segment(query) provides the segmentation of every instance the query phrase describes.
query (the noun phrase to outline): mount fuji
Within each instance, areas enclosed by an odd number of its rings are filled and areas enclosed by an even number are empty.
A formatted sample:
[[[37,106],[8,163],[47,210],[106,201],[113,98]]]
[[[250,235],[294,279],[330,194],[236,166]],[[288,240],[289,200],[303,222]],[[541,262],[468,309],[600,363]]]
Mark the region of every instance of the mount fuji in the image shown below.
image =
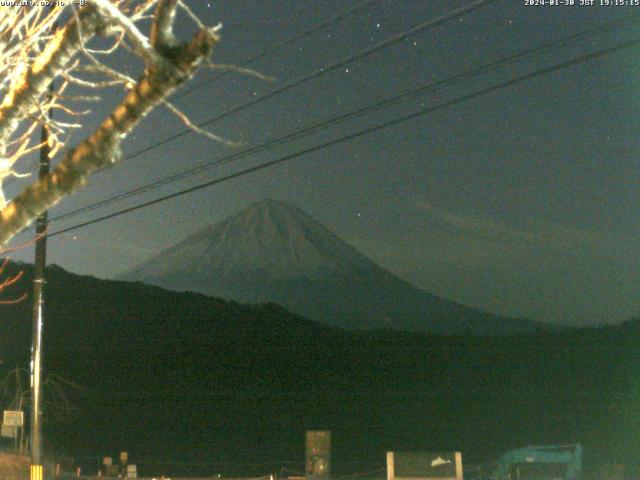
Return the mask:
[[[253,205],[244,210],[192,235],[123,275],[121,280],[142,282],[178,291],[192,291],[245,303],[277,303],[298,314],[321,323],[349,329],[387,329],[433,333],[457,333],[496,334],[526,332],[547,328],[545,324],[526,319],[503,317],[453,302],[427,293],[399,278],[375,263],[335,235],[326,227],[292,204],[268,199]]]

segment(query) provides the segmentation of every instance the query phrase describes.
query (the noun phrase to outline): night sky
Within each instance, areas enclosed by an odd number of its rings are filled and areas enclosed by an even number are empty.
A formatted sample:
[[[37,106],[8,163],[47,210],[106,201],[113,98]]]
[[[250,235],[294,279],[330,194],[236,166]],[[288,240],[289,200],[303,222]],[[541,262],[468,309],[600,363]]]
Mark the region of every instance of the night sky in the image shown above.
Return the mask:
[[[384,267],[430,293],[498,313],[575,326],[619,322],[640,313],[640,189],[638,124],[640,49],[636,47],[616,52],[505,88],[227,182],[51,238],[48,260],[74,272],[110,279],[200,229],[267,197],[293,202]],[[206,127],[217,134],[249,147],[397,94],[618,19],[640,15],[640,6],[526,6],[524,0],[502,0],[406,39]],[[204,70],[184,90],[200,87],[174,101],[195,122],[203,122],[422,23],[472,2],[448,0],[378,0],[324,29],[264,57],[248,66],[276,79],[271,83],[239,73],[220,75]],[[247,158],[102,208],[52,223],[52,232],[358,131],[576,57],[636,38],[640,18],[607,33],[587,35],[574,43],[458,83]],[[357,2],[280,0],[198,1],[189,2],[207,25],[223,22],[222,41],[213,54],[215,63],[237,64],[353,6]],[[54,217],[158,179],[239,151],[190,133],[94,176],[85,190],[63,201],[50,212]],[[159,108],[125,141],[125,157],[185,129],[179,120]],[[104,102],[94,110],[78,140],[101,120],[121,95],[116,90],[103,92]],[[140,65],[123,56],[114,59],[136,76]],[[193,29],[181,19],[181,38],[186,39]],[[31,261],[32,252],[19,252],[14,258]],[[23,182],[10,184],[12,195]]]

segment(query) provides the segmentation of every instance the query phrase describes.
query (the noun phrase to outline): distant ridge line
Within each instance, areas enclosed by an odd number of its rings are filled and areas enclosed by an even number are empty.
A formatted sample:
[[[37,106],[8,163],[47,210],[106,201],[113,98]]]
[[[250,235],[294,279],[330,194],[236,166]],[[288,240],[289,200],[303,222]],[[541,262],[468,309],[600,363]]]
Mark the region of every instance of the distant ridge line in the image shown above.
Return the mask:
[[[251,205],[183,239],[124,274],[120,279],[140,281],[178,291],[189,290],[245,303],[276,303],[297,314],[323,324],[357,330],[387,329],[433,333],[470,332],[487,334],[532,331],[551,327],[540,322],[496,315],[427,293],[401,279],[368,258],[297,206],[288,202],[268,198]]]

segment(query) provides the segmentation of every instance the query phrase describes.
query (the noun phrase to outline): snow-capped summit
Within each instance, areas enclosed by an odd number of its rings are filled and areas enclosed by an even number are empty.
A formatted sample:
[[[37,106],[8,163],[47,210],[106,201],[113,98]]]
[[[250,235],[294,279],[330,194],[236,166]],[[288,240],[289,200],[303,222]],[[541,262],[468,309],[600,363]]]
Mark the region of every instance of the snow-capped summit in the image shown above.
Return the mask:
[[[318,322],[348,328],[391,328],[401,330],[433,332],[451,332],[470,331],[485,333],[531,330],[539,324],[526,320],[500,317],[433,296],[407,283],[371,261],[303,211],[290,203],[267,199],[194,234],[127,273],[122,279],[143,282],[175,290],[190,290],[243,302],[257,303],[274,302]]]

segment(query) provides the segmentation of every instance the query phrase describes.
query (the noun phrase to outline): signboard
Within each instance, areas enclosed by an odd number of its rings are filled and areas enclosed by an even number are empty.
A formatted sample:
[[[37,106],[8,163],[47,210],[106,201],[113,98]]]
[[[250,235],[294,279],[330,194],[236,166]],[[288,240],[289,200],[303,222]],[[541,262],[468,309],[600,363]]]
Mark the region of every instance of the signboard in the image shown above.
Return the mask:
[[[9,426],[19,427],[23,426],[23,411],[17,411],[5,410],[3,418],[3,424]]]
[[[127,466],[127,470],[126,475],[127,478],[137,478],[137,466],[134,464],[132,464]]]
[[[463,476],[461,452],[387,452],[387,480],[462,480]]]
[[[306,451],[305,474],[307,480],[327,480],[330,476],[330,463],[331,441],[331,435],[330,431],[306,431]]]

